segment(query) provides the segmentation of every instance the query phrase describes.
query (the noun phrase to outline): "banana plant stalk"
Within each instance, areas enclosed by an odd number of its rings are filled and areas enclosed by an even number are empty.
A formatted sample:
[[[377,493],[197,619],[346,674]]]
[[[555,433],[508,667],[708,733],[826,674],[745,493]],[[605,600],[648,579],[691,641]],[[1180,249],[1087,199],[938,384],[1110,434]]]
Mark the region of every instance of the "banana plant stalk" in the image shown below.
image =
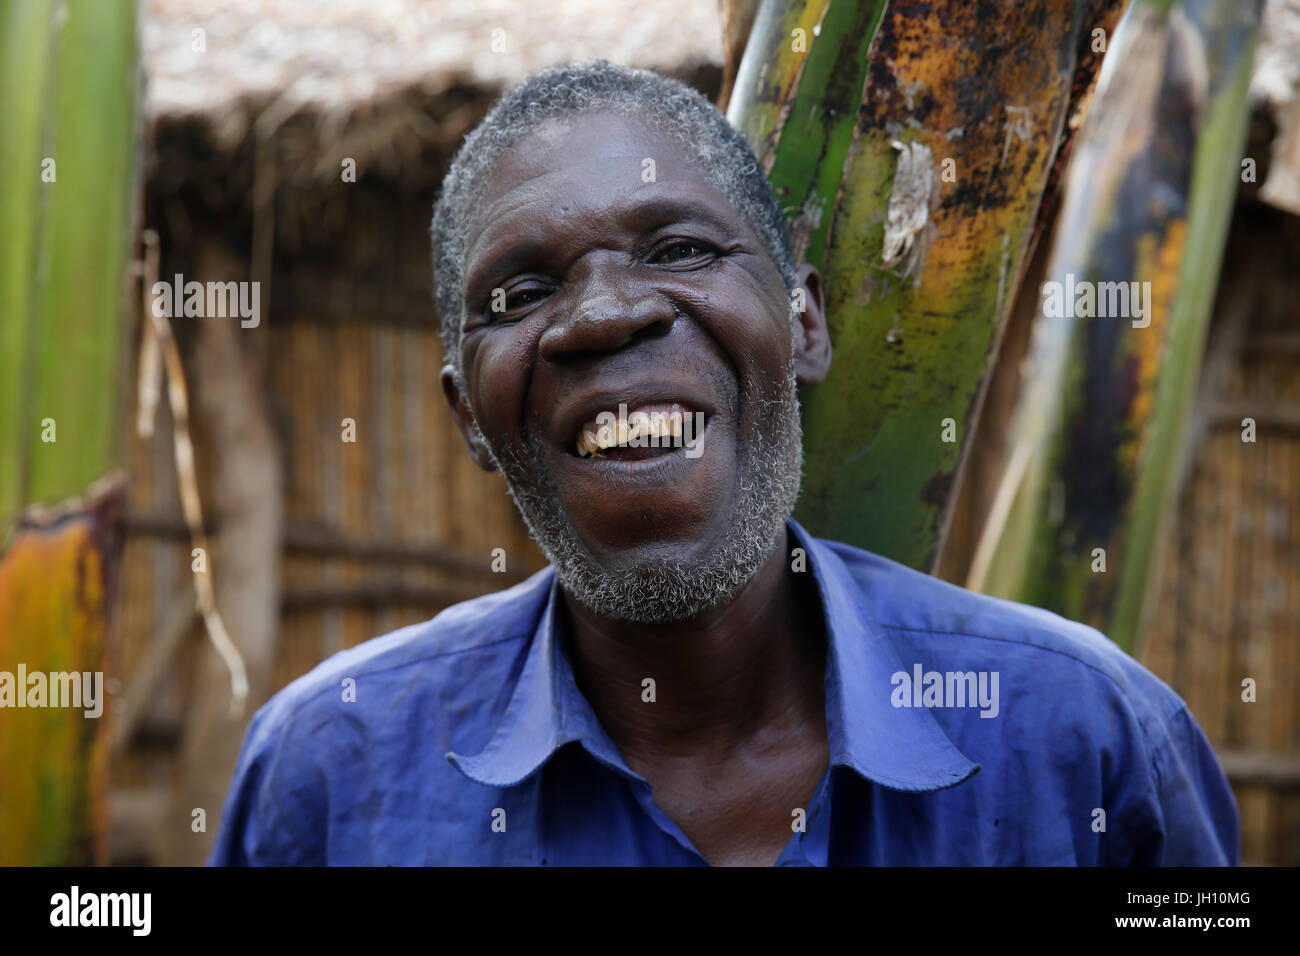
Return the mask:
[[[759,7],[729,102],[728,117],[753,145],[791,219],[796,255],[822,272],[835,359],[826,382],[802,394],[806,481],[797,515],[809,528],[927,570],[936,558],[954,501],[957,475],[972,432],[999,337],[1034,239],[1039,212],[1076,98],[1080,53],[1116,22],[1120,0],[1032,0],[999,7],[960,0],[764,0]]]
[[[1043,288],[1025,383],[1012,429],[1011,454],[999,495],[1006,508],[996,508],[977,550],[968,586],[1046,607],[1099,628],[1129,652],[1135,652],[1153,553],[1177,496],[1177,477],[1233,202],[1241,179],[1241,154],[1249,112],[1247,94],[1262,0],[1137,0],[1120,26],[1069,168],[1065,199]]]
[[[0,0],[0,165],[7,179],[0,193],[0,531],[0,699],[8,695],[0,715],[0,863],[37,865],[102,863],[105,846],[107,708],[91,718],[96,706],[55,706],[52,695],[66,690],[83,700],[104,682],[109,650],[111,592],[122,541],[110,531],[121,504],[121,491],[85,493],[120,462],[126,269],[129,254],[139,81],[136,0]],[[78,496],[33,518],[29,506],[54,504]],[[67,675],[55,687],[49,674]]]

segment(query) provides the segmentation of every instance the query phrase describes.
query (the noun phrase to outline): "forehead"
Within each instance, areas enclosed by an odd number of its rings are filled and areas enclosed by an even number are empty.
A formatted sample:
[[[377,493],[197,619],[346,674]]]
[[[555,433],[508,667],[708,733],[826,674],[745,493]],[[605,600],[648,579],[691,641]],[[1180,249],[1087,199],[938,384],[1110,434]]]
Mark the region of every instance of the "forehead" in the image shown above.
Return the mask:
[[[702,218],[739,231],[746,226],[741,216],[705,172],[698,160],[677,140],[648,126],[636,117],[606,111],[544,121],[501,157],[487,176],[478,209],[470,225],[466,264],[471,272],[479,255],[516,238],[547,230],[579,234],[618,218],[691,208]]]
[[[702,179],[706,178],[679,140],[659,130],[641,118],[618,111],[602,109],[544,120],[524,136],[497,162],[488,182],[502,187],[509,180],[544,174],[560,166],[579,164],[585,160],[598,162],[624,158],[660,158],[669,163],[685,164]]]

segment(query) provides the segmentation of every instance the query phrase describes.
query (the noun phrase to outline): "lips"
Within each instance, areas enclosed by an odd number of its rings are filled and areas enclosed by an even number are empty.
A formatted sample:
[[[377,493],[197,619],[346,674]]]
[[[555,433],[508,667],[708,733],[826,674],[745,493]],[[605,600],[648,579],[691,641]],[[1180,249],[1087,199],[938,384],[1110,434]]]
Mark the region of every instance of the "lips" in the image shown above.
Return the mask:
[[[547,472],[559,502],[572,516],[586,538],[604,548],[651,547],[649,543],[691,537],[688,526],[706,520],[735,489],[735,440],[730,422],[735,404],[721,375],[704,380],[677,369],[645,369],[635,369],[620,382],[611,375],[589,376],[553,391],[553,411],[534,426],[536,467]],[[579,454],[578,439],[583,432],[597,439],[597,453]],[[647,423],[637,413],[643,412],[659,433],[659,447],[651,446]],[[681,436],[674,439],[672,411],[681,416]],[[619,412],[627,430],[624,443],[618,444]],[[615,445],[599,450],[599,438],[614,439]],[[694,443],[686,444],[688,414]],[[599,429],[613,421],[613,431],[602,436]],[[640,425],[635,441],[630,432]]]

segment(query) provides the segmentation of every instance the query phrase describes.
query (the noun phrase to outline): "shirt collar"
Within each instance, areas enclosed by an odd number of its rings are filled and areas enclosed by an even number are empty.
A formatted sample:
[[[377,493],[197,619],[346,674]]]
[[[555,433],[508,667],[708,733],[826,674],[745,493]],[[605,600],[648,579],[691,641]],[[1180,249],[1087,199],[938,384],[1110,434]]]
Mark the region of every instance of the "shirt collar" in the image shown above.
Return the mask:
[[[465,777],[482,784],[503,787],[513,786],[531,776],[557,749],[575,740],[582,742],[592,754],[621,772],[633,775],[580,690],[561,640],[556,612],[562,595],[553,568],[549,570],[549,596],[533,635],[522,671],[496,731],[482,751],[470,756],[448,753],[447,758]]]
[[[956,748],[927,708],[895,708],[891,703],[891,675],[905,670],[891,642],[862,599],[860,587],[837,554],[791,518],[787,523],[793,539],[805,552],[822,600],[828,642],[826,711],[831,765],[848,767],[865,779],[898,791],[934,791],[960,784],[980,769]],[[563,745],[578,740],[594,757],[614,769],[635,778],[579,688],[558,633],[556,614],[561,592],[552,569],[549,596],[512,695],[489,743],[477,755],[446,754],[449,761],[469,779],[490,786],[511,787],[529,777]]]

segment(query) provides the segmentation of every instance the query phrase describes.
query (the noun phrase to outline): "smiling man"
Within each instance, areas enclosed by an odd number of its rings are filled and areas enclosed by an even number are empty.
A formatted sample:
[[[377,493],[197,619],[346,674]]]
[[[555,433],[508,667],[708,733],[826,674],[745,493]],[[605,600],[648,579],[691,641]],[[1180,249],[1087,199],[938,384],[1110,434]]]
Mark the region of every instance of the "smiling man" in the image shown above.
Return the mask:
[[[551,567],[512,589],[452,607],[432,620],[338,654],[280,692],[256,716],[244,745],[212,858],[213,863],[622,865],[1227,864],[1238,860],[1234,798],[1207,742],[1179,697],[1096,631],[1040,610],[972,594],[850,546],[814,538],[790,517],[800,488],[801,448],[797,386],[819,383],[832,360],[817,272],[792,262],[783,215],[750,149],[708,102],[678,82],[598,62],[547,70],[506,94],[457,153],[433,217],[435,277],[447,357],[442,386],[477,463],[500,471]]]

